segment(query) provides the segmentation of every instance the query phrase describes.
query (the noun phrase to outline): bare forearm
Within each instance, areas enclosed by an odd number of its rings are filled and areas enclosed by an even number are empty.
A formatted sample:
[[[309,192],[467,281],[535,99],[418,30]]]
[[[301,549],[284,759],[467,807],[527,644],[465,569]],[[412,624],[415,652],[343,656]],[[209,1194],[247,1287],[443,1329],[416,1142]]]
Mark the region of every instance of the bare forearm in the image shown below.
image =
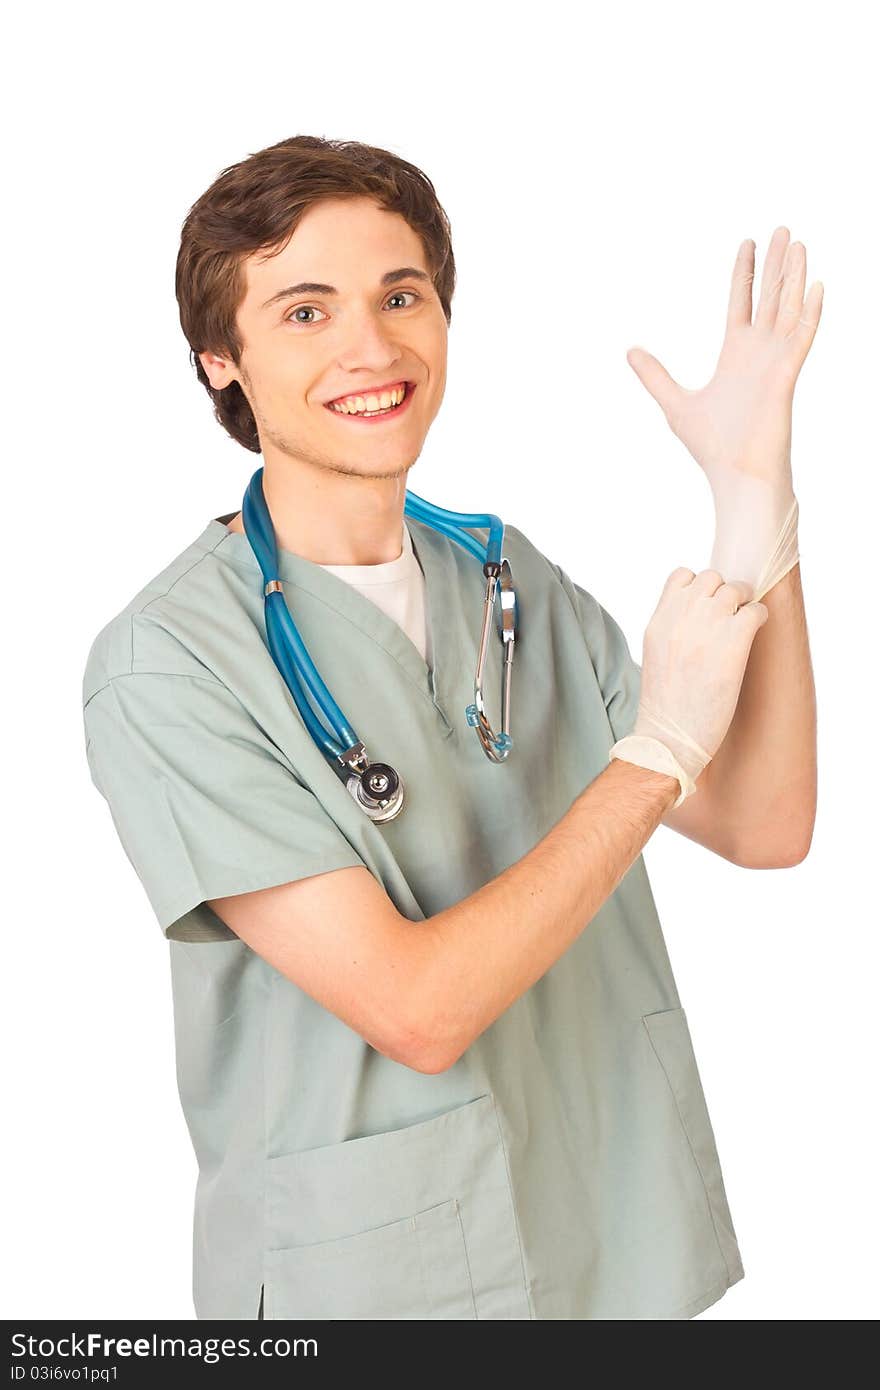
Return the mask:
[[[754,639],[734,717],[723,742],[707,771],[717,817],[727,825],[733,840],[739,845],[743,857],[757,864],[799,859],[808,849],[815,819],[817,780],[816,733],[816,699],[800,575],[799,563],[762,598],[770,615]]]
[[[628,870],[681,790],[677,779],[615,759],[578,797],[563,817],[531,851],[472,895],[420,924],[428,938],[423,972],[422,1018],[431,1020],[423,1035],[436,1070],[452,1064],[471,1042],[550,968],[587,926]]]

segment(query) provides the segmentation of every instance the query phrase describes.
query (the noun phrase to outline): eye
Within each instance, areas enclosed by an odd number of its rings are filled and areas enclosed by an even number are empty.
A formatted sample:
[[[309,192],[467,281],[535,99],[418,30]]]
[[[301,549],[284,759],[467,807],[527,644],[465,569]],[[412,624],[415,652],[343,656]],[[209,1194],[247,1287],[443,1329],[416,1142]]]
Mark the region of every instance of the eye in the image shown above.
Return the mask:
[[[323,313],[312,305],[299,305],[285,317],[285,321],[298,323],[309,327],[317,320],[297,318],[294,316],[304,313]],[[423,297],[416,291],[396,291],[389,297],[389,301],[409,296],[414,301],[419,301]],[[404,308],[412,306],[403,305]]]
[[[407,295],[411,296],[415,300],[421,299],[421,295],[413,291],[395,291],[390,298],[400,298]]]
[[[316,310],[316,306],[304,305],[306,306],[297,306],[287,317],[287,321],[292,321],[294,315],[304,312],[312,313],[316,312],[320,313],[320,310]],[[308,320],[297,319],[296,322],[303,323],[307,325],[315,320]]]

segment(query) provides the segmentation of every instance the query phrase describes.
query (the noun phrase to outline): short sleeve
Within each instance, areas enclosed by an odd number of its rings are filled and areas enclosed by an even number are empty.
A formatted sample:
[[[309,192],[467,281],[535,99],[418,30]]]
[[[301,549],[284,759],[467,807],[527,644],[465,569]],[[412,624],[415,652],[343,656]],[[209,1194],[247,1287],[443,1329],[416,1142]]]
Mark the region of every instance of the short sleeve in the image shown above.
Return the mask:
[[[641,667],[632,657],[624,633],[619,625],[594,596],[572,581],[562,569],[552,565],[576,610],[603,698],[615,741],[631,733],[637,717],[641,685]]]
[[[212,679],[182,675],[128,673],[110,679],[83,707],[86,747],[92,781],[106,800],[121,843],[144,888],[165,937],[189,941],[234,940],[233,933],[207,905],[207,900],[273,886],[337,868],[363,865],[363,861],[311,791],[297,780],[271,741],[228,688]]]

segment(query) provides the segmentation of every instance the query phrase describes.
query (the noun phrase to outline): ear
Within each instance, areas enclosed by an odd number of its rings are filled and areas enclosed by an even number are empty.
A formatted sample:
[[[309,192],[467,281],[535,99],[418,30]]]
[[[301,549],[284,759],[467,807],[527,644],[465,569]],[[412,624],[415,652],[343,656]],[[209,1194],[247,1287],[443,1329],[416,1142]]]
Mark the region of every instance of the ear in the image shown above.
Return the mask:
[[[210,351],[205,351],[197,355],[211,386],[216,390],[223,390],[235,376],[234,368],[230,359],[218,355]]]

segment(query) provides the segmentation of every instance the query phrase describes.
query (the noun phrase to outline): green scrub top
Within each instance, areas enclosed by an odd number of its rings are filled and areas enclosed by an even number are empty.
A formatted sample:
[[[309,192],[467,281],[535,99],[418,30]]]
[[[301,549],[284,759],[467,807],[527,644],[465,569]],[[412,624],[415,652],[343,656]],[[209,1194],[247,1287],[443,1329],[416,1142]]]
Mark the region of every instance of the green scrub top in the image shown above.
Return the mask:
[[[511,524],[504,531],[520,611],[511,689],[513,749],[503,765],[490,763],[467,721],[486,590],[480,562],[424,523],[406,518],[426,583],[434,669],[394,620],[342,579],[292,552],[279,550],[279,571],[296,624],[322,676],[374,760],[389,761],[405,779],[406,801],[399,818],[381,825],[368,820],[313,742],[266,646],[261,572],[246,536],[226,528],[233,514],[215,520],[101,630],[89,651],[82,690],[90,772],[169,944],[179,1093],[198,1161],[193,1234],[193,1295],[197,1319],[682,1319],[696,1316],[744,1274],[692,1045],[642,856],[560,959],[440,1074],[423,1074],[383,1055],[238,939],[205,902],[347,866],[366,865],[404,916],[417,922],[462,900],[528,853],[608,764],[609,747],[633,728],[641,674],[613,617]],[[493,631],[484,684],[487,713],[497,728],[501,691],[500,638]]]

